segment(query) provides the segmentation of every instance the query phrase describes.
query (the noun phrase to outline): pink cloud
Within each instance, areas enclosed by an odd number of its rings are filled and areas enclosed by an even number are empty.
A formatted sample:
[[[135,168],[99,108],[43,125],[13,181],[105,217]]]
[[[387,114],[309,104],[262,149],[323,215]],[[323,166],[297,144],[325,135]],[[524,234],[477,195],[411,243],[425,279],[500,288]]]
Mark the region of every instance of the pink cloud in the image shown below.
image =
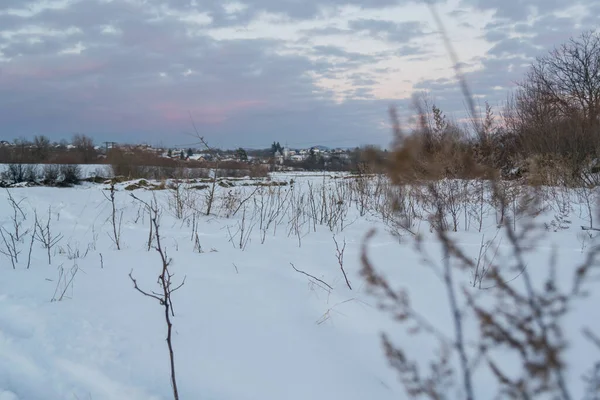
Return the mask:
[[[163,119],[174,122],[189,121],[189,109],[196,123],[200,124],[215,125],[225,122],[231,115],[243,110],[255,108],[267,103],[261,100],[239,100],[220,105],[200,106],[190,108],[184,105],[173,103],[161,103],[152,107],[157,111]]]
[[[8,67],[3,71],[9,76],[33,79],[44,79],[67,78],[90,73],[97,72],[103,69],[106,64],[101,62],[91,61],[87,61],[79,64],[69,64],[56,68],[45,68],[16,65],[13,67]]]

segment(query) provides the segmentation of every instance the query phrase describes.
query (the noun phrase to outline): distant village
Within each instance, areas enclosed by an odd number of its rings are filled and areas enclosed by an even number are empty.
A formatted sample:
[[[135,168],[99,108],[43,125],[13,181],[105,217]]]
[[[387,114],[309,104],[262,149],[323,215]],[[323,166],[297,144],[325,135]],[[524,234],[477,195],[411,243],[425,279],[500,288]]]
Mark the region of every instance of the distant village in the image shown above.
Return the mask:
[[[318,168],[324,169],[339,168],[349,165],[359,157],[360,150],[357,148],[353,149],[331,148],[323,146],[313,146],[305,148],[291,148],[287,146],[282,146],[275,141],[269,149],[248,149],[240,148],[233,150],[211,149],[183,148],[155,149],[150,146],[137,146],[148,151],[153,151],[158,153],[163,157],[174,159],[212,162],[216,161],[225,162],[241,162],[251,164],[275,165],[309,169]]]
[[[299,169],[310,170],[315,169],[344,170],[351,169],[359,160],[362,149],[329,148],[324,146],[314,146],[303,148],[294,148],[283,146],[278,142],[273,142],[270,148],[258,149],[239,148],[226,150],[205,147],[155,147],[148,144],[125,144],[114,142],[95,143],[93,139],[84,135],[75,135],[71,141],[52,142],[44,136],[36,136],[33,141],[21,139],[13,141],[0,141],[0,162],[13,162],[17,160],[25,162],[93,163],[110,163],[111,154],[118,153],[123,156],[134,155],[138,158],[171,160],[175,162],[241,163],[251,165],[268,165],[272,169]]]
[[[234,150],[201,150],[188,148],[184,149],[178,148],[170,149],[163,153],[165,157],[188,159],[203,161],[213,161],[217,158],[222,161],[241,161],[265,163],[274,163],[283,164],[287,161],[296,162],[302,162],[312,158],[321,158],[328,160],[334,158],[349,159],[353,150],[341,149],[331,149],[320,146],[306,148],[293,148],[286,147],[280,148],[276,147],[267,151],[264,149],[259,150],[253,149],[245,149],[241,148]]]

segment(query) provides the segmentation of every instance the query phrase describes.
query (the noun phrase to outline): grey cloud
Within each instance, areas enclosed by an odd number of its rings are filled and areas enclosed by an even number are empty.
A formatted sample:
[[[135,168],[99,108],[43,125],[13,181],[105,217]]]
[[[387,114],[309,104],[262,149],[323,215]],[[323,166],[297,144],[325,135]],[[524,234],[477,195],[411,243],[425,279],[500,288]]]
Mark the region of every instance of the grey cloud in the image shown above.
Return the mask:
[[[378,82],[374,77],[372,74],[366,73],[353,73],[355,74],[351,74],[348,78],[353,82],[353,85],[358,86],[368,86],[373,85],[378,83]]]
[[[20,55],[27,56],[53,53],[57,53],[70,47],[77,42],[66,42],[60,38],[51,37],[39,42],[32,42],[27,40],[33,37],[30,35],[23,35],[18,41],[14,40],[12,41],[2,49],[2,53],[7,57],[12,58]]]
[[[352,33],[352,31],[347,29],[343,29],[336,27],[331,26],[329,27],[318,28],[303,30],[299,33],[309,36],[324,36],[339,35],[343,35]]]
[[[494,17],[512,21],[526,21],[536,9],[539,14],[547,14],[566,9],[574,5],[574,3],[561,0],[522,0],[518,1],[502,0],[462,0],[461,5],[467,7],[474,7],[478,9],[487,11],[494,10]],[[583,4],[585,2],[579,1]]]
[[[360,0],[266,0],[241,1],[246,5],[245,9],[236,14],[236,18],[232,20],[225,10],[223,0],[205,0],[199,1],[197,6],[193,5],[191,1],[187,0],[169,0],[169,6],[180,11],[205,11],[209,12],[216,26],[233,25],[243,25],[255,18],[260,12],[266,12],[282,14],[293,20],[305,20],[315,18],[320,14],[322,6],[334,7],[338,7],[346,5],[352,5],[359,6],[366,9],[374,9],[401,4],[409,4],[414,0],[371,0],[367,2]],[[166,3],[162,0],[147,0],[146,4],[158,5]]]
[[[321,45],[317,45],[312,48],[313,52],[318,55],[327,56],[333,56],[347,59],[351,61],[358,62],[372,62],[376,60],[377,56],[355,52],[350,52],[346,51],[339,47],[330,45],[326,46]]]
[[[495,44],[487,54],[497,57],[508,57],[516,55],[520,55],[531,59],[543,52],[548,50],[554,46],[566,41],[572,36],[578,34],[575,29],[576,21],[573,17],[559,16],[548,14],[539,18],[532,24],[522,22],[496,21],[487,25],[485,29],[484,38]],[[518,38],[510,37],[511,31],[522,36]],[[582,29],[586,29],[585,25]]]
[[[27,20],[26,18],[14,15],[2,14],[0,12],[0,33],[5,32],[12,31],[16,29],[21,27]],[[1,12],[1,7],[0,10]]]
[[[483,36],[487,41],[492,42],[497,42],[511,38],[510,37],[508,31],[509,30],[493,29],[492,30],[491,28],[486,30]]]
[[[354,97],[355,96],[362,98],[373,99],[376,97],[372,94],[372,89],[366,88],[357,88],[354,93]]]
[[[406,43],[413,39],[426,35],[425,24],[417,21],[404,22],[396,23],[398,22],[370,19],[362,19],[349,22],[349,29],[366,32],[373,37],[384,38],[390,41],[401,43]]]
[[[398,4],[398,0],[371,0],[366,3],[361,0],[329,0],[325,1],[313,0],[304,0],[300,1],[294,0],[256,0],[248,4],[248,15],[254,15],[261,11],[265,11],[287,15],[290,18],[298,20],[309,19],[316,17],[320,12],[320,7],[324,5],[336,7],[348,4],[360,6],[369,9],[374,9]],[[219,0],[213,0],[219,3]],[[404,3],[408,0],[402,0]]]
[[[37,1],[35,0],[4,0],[1,5],[0,7],[0,11],[14,9],[27,9],[31,7],[33,5],[37,3]]]
[[[430,50],[424,47],[419,45],[415,45],[407,44],[408,45],[403,45],[393,54],[400,57],[419,56],[423,56],[427,54],[430,54]]]
[[[466,9],[459,9],[461,8],[450,11],[448,14],[451,17],[455,18],[462,17],[468,15],[468,11],[464,10]]]
[[[485,57],[481,59],[484,68],[474,71],[464,73],[468,85],[473,95],[478,96],[482,96],[494,105],[506,100],[506,96],[514,86],[516,82],[522,79],[523,75],[527,68],[521,65],[526,65],[532,60],[516,56],[511,59],[503,58]],[[442,78],[444,79],[426,80],[416,85],[415,89],[426,90],[435,96],[443,99],[440,105],[444,110],[454,113],[460,113],[465,111],[464,101],[461,89],[454,78]],[[503,88],[497,91],[496,87]]]
[[[572,31],[576,21],[572,17],[549,15],[545,15],[536,20],[534,24],[518,23],[514,25],[515,31],[519,33],[534,34],[539,34],[540,32],[553,31]]]
[[[98,0],[89,0],[76,2],[63,9],[46,9],[34,15],[30,20],[47,28],[60,29],[70,26],[76,26],[84,28],[88,28],[121,21],[132,21],[142,16],[140,8],[131,3],[124,1],[102,2]]]
[[[373,99],[376,97],[372,94],[372,90],[373,89],[361,87],[363,88],[356,88],[345,91],[345,94],[353,98],[369,99]]]
[[[567,41],[570,37],[579,35],[574,28],[576,21],[574,18],[563,16],[546,15],[537,20],[534,25],[528,25],[516,24],[515,29],[519,32],[535,36],[531,39],[531,43],[534,45],[546,47],[555,45]]]
[[[600,15],[600,4],[599,2],[595,2],[593,3],[588,5],[588,11],[585,16],[583,20],[583,24],[587,26],[598,27],[599,23],[598,22],[598,15]]]
[[[312,46],[312,54],[321,57],[334,57],[345,60],[343,61],[335,61],[335,63],[331,64],[327,62],[318,62],[314,64],[315,69],[324,74],[330,73],[341,72],[349,68],[356,67],[367,64],[373,64],[381,60],[388,58],[394,54],[387,52],[383,52],[375,54],[367,54],[347,51],[339,47],[329,45],[327,46]]]
[[[324,131],[334,140],[360,141],[379,111],[374,103],[369,105],[370,118],[357,124],[358,109],[348,104],[338,105],[327,99],[333,94],[319,90],[305,73],[309,70],[329,71],[337,68],[323,61],[314,63],[302,56],[277,56],[275,50],[282,44],[276,40],[234,40],[218,42],[205,36],[189,37],[177,22],[168,20],[150,22],[125,16],[113,18],[108,14],[63,44],[81,40],[89,47],[81,56],[59,56],[55,54],[61,43],[53,39],[45,39],[42,45],[28,53],[17,49],[23,42],[8,43],[10,50],[24,54],[5,65],[0,86],[0,118],[3,122],[3,128],[17,135],[23,134],[44,133],[58,137],[68,136],[74,132],[86,132],[110,140],[143,140],[173,143],[190,140],[181,133],[189,129],[188,109],[192,112],[200,129],[216,144],[225,146],[248,145],[299,135],[308,140],[322,141]],[[360,54],[342,52],[333,48],[316,48],[324,54],[328,51],[350,58],[354,63],[368,60]],[[122,30],[122,34],[115,36],[100,35],[99,26],[109,21]],[[57,28],[68,23],[64,16],[54,12],[47,15],[46,23]],[[189,69],[193,72],[186,77],[183,73]],[[385,105],[380,112],[385,116]]]
[[[595,27],[591,25],[584,25],[575,30],[576,19],[548,14],[538,19],[532,24],[527,24],[517,21],[497,20],[486,27],[485,37],[495,42],[486,55],[474,61],[480,61],[483,67],[475,71],[465,73],[468,84],[475,95],[481,96],[493,105],[500,105],[505,101],[507,96],[514,87],[515,83],[522,80],[527,69],[537,56],[544,55],[554,47],[566,41],[572,36],[576,36],[584,30]],[[464,102],[460,88],[453,78],[452,79],[428,80],[419,83],[415,88],[429,91],[438,98],[441,107],[451,113],[458,113],[464,115]],[[511,38],[507,35],[512,31],[525,35],[521,38]]]
[[[21,0],[2,0],[0,7],[0,29],[8,32],[30,24],[60,32],[74,25],[81,32],[69,36],[39,36],[40,43],[32,43],[26,34],[7,40],[0,39],[0,45],[13,59],[0,65],[0,117],[5,131],[15,136],[42,133],[63,137],[77,131],[96,135],[98,140],[144,140],[168,143],[190,142],[184,132],[191,130],[187,110],[192,112],[200,130],[216,145],[233,146],[268,145],[272,140],[313,142],[386,143],[390,132],[378,129],[378,123],[387,120],[388,101],[373,100],[369,87],[377,80],[369,74],[356,74],[349,77],[353,87],[345,94],[370,100],[350,100],[338,105],[332,100],[337,93],[317,87],[306,71],[313,71],[324,77],[335,77],[347,73],[349,67],[375,62],[390,56],[425,58],[429,52],[410,41],[428,33],[418,22],[397,24],[389,21],[358,20],[347,31],[332,27],[304,32],[308,34],[353,34],[360,32],[385,38],[399,45],[393,52],[371,55],[348,52],[333,46],[316,46],[312,53],[320,57],[314,62],[303,56],[277,55],[287,44],[277,40],[214,40],[202,34],[190,35],[186,24],[171,16],[159,20],[148,10],[165,3],[178,12],[206,11],[213,17],[213,26],[241,25],[253,19],[259,11],[281,12],[292,18],[310,18],[318,13],[318,3],[333,6],[347,2],[341,0],[290,2],[278,0],[256,0],[234,20],[229,19],[220,0],[203,0],[199,7],[192,7],[189,0],[147,0],[144,5],[123,1],[104,2],[93,0],[78,1],[65,10],[47,9],[30,18],[2,15],[2,9],[24,5]],[[474,91],[491,99],[503,99],[506,91],[495,91],[494,86],[510,87],[512,81],[519,78],[524,70],[521,66],[538,52],[535,47],[557,45],[556,37],[564,37],[569,29],[569,20],[547,18],[531,27],[515,26],[531,37],[521,41],[512,40],[501,31],[511,29],[517,20],[498,20],[486,27],[486,38],[496,43],[482,60],[484,69],[467,74]],[[463,110],[458,86],[447,80],[421,82],[417,88],[434,89],[450,109]],[[57,55],[59,51],[72,46],[80,41],[88,48],[80,55]],[[368,3],[370,8],[395,3],[391,0],[379,0]],[[116,35],[102,33],[106,25],[114,26],[121,32]],[[509,2],[481,1],[482,7]],[[332,64],[327,57],[332,54],[343,60]]]
[[[527,56],[534,56],[540,51],[532,45],[529,41],[523,39],[515,38],[507,38],[495,44],[488,52],[488,54],[497,57],[509,57],[523,54]]]
[[[344,51],[332,46],[315,47],[314,52],[322,56],[335,55],[346,60],[332,64],[325,57],[313,62],[306,57],[277,55],[284,44],[277,40],[234,40],[216,41],[202,34],[189,35],[188,26],[174,17],[156,19],[150,10],[163,2],[179,12],[206,11],[213,17],[213,26],[244,23],[260,10],[281,11],[296,19],[317,13],[317,1],[294,5],[285,2],[260,0],[239,14],[237,21],[231,21],[223,9],[222,2],[214,0],[202,1],[202,9],[192,8],[189,1],[171,0],[167,2],[148,0],[142,6],[135,2],[87,0],[75,3],[65,9],[46,9],[29,18],[2,15],[2,30],[16,30],[28,24],[61,33],[70,27],[78,27],[80,32],[67,36],[39,35],[37,44],[32,44],[26,33],[0,42],[13,59],[1,65],[0,90],[0,116],[4,130],[15,136],[43,133],[55,138],[66,137],[77,131],[91,134],[98,140],[142,140],[172,144],[190,140],[184,133],[190,130],[188,110],[192,113],[200,130],[216,145],[231,146],[268,145],[272,140],[291,141],[296,137],[317,143],[324,141],[352,144],[387,141],[388,132],[377,129],[379,120],[386,119],[387,102],[350,100],[338,105],[333,100],[337,93],[316,86],[306,72],[314,71],[324,76],[334,76],[362,63],[374,63],[387,54],[371,56]],[[366,75],[353,77],[358,88],[349,93],[356,97],[372,98],[368,86],[374,80]],[[79,55],[58,55],[60,51],[79,42],[87,48]],[[104,34],[103,29],[110,24],[118,34]],[[391,0],[379,0],[370,6],[392,4]],[[17,8],[23,2],[13,2]],[[4,0],[0,7],[9,6]]]

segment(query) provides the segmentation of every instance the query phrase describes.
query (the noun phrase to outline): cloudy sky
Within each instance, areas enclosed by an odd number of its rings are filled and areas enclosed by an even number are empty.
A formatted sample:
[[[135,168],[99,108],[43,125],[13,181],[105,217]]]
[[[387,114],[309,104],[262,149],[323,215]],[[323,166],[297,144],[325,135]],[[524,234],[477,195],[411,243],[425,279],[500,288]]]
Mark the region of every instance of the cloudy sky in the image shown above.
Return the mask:
[[[401,114],[409,114],[409,97],[416,91],[428,91],[439,107],[458,119],[465,106],[452,75],[451,65],[425,1],[393,0],[121,0],[0,0],[0,137],[7,140],[44,133],[54,139],[69,138],[75,133],[86,133],[99,142],[108,140],[170,145],[194,143],[190,113],[202,135],[215,146],[267,147],[275,140],[294,146],[318,144],[336,147],[371,143],[385,145],[391,140],[386,111],[390,104],[398,105]],[[597,28],[600,0],[438,0],[438,8],[477,97],[499,105],[534,57],[588,28]]]

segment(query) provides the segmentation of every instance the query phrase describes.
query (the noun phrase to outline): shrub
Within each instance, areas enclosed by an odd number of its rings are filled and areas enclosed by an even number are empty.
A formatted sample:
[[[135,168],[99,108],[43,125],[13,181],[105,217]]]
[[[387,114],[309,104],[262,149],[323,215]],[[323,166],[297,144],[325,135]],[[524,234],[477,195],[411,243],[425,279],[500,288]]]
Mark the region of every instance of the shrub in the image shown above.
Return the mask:
[[[57,182],[60,176],[60,169],[59,165],[53,164],[46,164],[43,168],[42,175],[43,173],[43,183],[46,185],[55,185]]]
[[[39,170],[38,166],[34,164],[26,164],[24,167],[24,181],[27,182],[34,183],[38,181],[40,177]]]
[[[37,165],[31,164],[16,163],[12,163],[7,166],[6,170],[2,174],[2,178],[8,181],[13,184],[25,182],[36,182],[39,178],[39,171]]]
[[[80,166],[76,164],[72,164],[68,165],[60,165],[60,173],[62,176],[61,184],[65,185],[75,185],[80,183],[81,179],[81,175],[82,175]]]
[[[3,174],[3,178],[12,183],[19,183],[24,181],[25,173],[25,169],[23,164],[17,164],[13,163],[8,165],[7,168]]]

